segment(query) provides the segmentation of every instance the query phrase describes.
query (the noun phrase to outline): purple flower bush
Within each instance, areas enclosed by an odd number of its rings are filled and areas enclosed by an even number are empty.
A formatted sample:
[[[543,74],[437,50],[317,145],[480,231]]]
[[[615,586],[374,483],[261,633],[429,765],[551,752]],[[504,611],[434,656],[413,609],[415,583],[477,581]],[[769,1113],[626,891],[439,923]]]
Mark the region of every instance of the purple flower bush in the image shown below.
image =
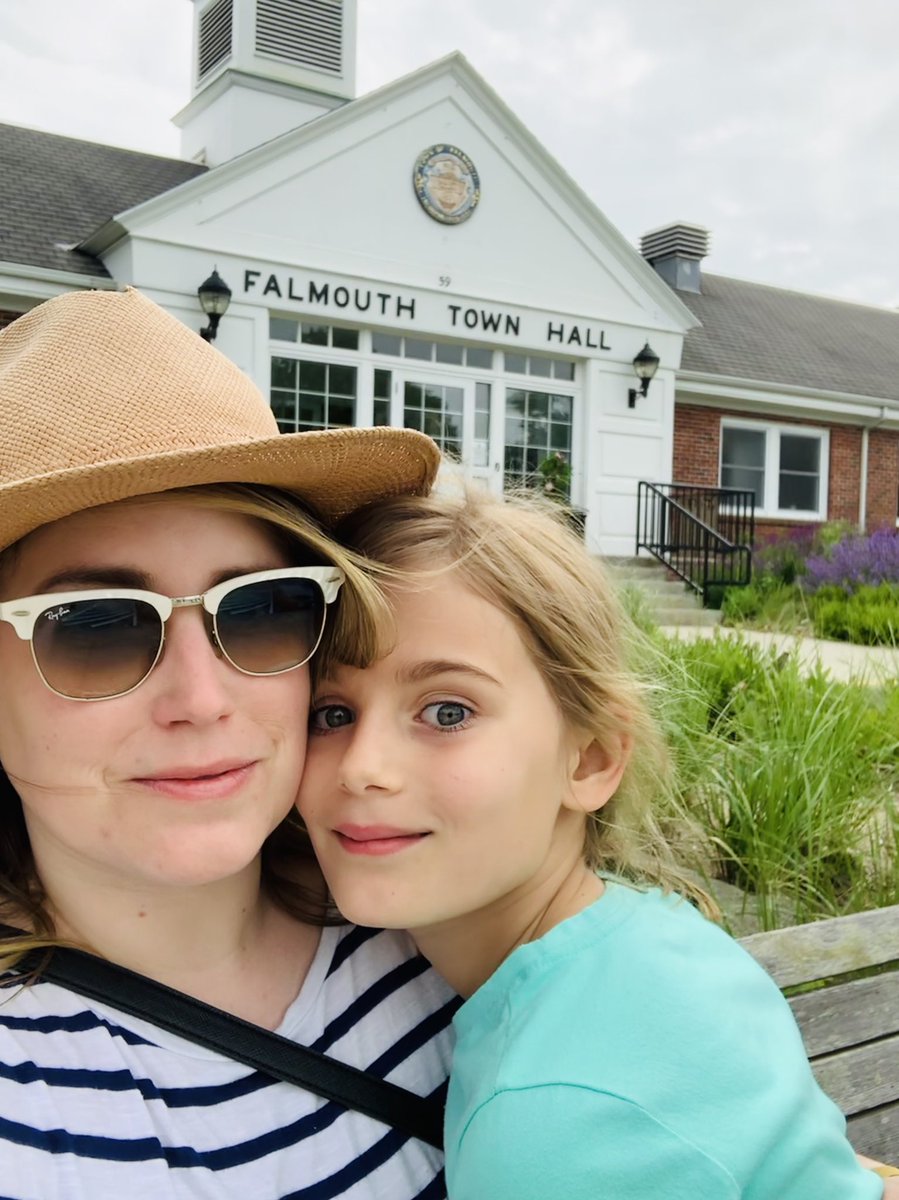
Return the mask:
[[[838,588],[848,595],[853,595],[860,587],[888,584],[899,586],[899,535],[893,530],[885,529],[867,536],[858,535],[845,538],[833,545],[827,553],[810,556],[806,560],[802,583],[805,590],[813,594],[825,587]]]

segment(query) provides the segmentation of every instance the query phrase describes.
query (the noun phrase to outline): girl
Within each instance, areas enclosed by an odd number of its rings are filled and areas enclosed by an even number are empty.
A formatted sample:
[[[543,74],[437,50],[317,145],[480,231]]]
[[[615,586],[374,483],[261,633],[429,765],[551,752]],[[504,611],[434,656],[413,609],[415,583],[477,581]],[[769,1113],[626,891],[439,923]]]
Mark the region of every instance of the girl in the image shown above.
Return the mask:
[[[814,1082],[790,1011],[775,985],[736,943],[673,889],[699,900],[675,873],[648,804],[665,773],[665,754],[624,658],[622,618],[602,572],[575,537],[542,510],[475,492],[460,498],[400,499],[375,506],[342,531],[348,542],[384,569],[395,614],[396,642],[373,666],[334,668],[316,689],[300,807],[336,902],[346,917],[360,924],[410,929],[420,949],[466,1002],[455,1017],[456,1045],[446,1116],[447,1183],[451,1200],[547,1200],[551,1197],[710,1200],[876,1200],[884,1185],[857,1162],[845,1136],[845,1120]]]

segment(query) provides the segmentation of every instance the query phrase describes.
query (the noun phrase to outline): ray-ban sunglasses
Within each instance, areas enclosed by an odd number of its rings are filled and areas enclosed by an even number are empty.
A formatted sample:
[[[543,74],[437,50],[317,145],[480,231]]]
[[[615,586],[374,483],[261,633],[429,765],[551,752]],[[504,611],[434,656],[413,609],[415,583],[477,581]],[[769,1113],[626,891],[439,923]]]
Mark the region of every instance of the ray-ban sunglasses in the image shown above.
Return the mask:
[[[215,649],[238,671],[253,676],[277,675],[308,663],[318,646],[324,630],[327,605],[335,600],[344,578],[342,570],[328,566],[271,569],[231,578],[200,595],[173,598],[148,591],[123,588],[104,588],[38,595],[0,603],[0,620],[10,623],[20,638],[29,641],[37,671],[48,688],[62,697],[82,701],[105,700],[134,691],[149,675],[163,654],[166,623],[176,608],[202,606],[208,635]]]

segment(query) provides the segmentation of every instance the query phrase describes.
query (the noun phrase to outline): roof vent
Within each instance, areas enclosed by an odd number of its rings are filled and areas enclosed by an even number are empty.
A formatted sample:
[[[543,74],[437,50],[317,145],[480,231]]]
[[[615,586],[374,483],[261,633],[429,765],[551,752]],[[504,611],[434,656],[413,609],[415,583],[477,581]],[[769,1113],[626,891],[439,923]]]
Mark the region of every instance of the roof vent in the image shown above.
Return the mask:
[[[697,293],[701,293],[700,260],[709,253],[709,231],[703,227],[682,222],[676,222],[650,231],[641,238],[641,252],[661,277],[675,289]]]
[[[233,0],[218,0],[202,12],[199,19],[198,56],[198,81],[202,78],[232,54]]]
[[[340,74],[342,69],[343,15],[343,0],[257,0],[256,52],[278,60],[333,74]]]

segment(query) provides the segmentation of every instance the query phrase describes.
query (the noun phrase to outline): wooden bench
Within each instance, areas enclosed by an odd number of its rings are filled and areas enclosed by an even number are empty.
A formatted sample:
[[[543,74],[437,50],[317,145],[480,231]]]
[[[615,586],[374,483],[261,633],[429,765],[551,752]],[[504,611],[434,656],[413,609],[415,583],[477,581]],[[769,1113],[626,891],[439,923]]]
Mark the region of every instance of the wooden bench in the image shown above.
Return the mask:
[[[817,1080],[847,1117],[849,1137],[856,1150],[875,1159],[899,1165],[899,905],[754,935],[739,940],[788,995]],[[821,983],[818,988],[791,995],[799,985]],[[847,980],[845,976],[864,971],[864,977]]]

